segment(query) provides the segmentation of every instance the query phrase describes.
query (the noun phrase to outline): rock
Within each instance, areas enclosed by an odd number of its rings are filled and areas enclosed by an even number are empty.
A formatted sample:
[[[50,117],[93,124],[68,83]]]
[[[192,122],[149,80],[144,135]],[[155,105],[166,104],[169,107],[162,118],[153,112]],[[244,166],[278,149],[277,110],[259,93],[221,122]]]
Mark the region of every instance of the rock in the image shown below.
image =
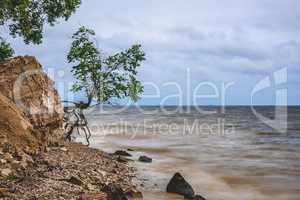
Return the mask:
[[[128,199],[125,194],[123,190],[118,186],[113,184],[110,184],[108,185],[103,188],[103,192],[107,193],[108,198],[106,199],[109,200],[128,200]]]
[[[170,193],[175,193],[183,196],[187,199],[193,199],[195,195],[193,188],[191,186],[184,178],[180,173],[176,173],[170,181],[167,186],[167,192]]]
[[[6,153],[3,155],[3,159],[7,161],[8,162],[13,162],[13,157],[10,153]]]
[[[24,167],[23,164],[24,166],[23,162],[21,166],[21,162],[19,161],[14,161],[10,164],[12,169],[17,170],[22,166],[23,168],[26,168],[27,167],[27,163]]]
[[[83,183],[78,177],[72,176],[70,178],[66,180],[68,182],[75,185],[79,185],[79,186],[83,185]]]
[[[61,147],[60,150],[64,152],[67,152],[68,151],[66,147]]]
[[[6,160],[2,159],[0,159],[0,164],[6,164],[8,162]]]
[[[20,152],[19,155],[21,159],[21,161],[25,162],[29,164],[33,164],[34,162],[31,156],[23,152]]]
[[[117,161],[121,163],[124,163],[133,162],[134,160],[120,156],[118,156]]]
[[[19,178],[19,181],[23,183],[24,184],[28,185],[32,184],[34,180],[32,176],[26,175],[24,176]]]
[[[151,163],[152,162],[152,158],[150,158],[146,156],[140,156],[139,159],[140,162]]]
[[[117,161],[121,163],[127,163],[128,161],[128,160],[120,156],[118,156]]]
[[[97,191],[98,186],[90,183],[89,183],[84,187],[89,191]]]
[[[130,148],[128,148],[127,151],[132,151],[133,153],[134,150]]]
[[[9,187],[8,190],[10,193],[15,193],[17,190],[17,188],[13,185]]]
[[[12,170],[8,168],[4,169],[1,170],[1,175],[5,177],[7,177],[11,175],[12,174]]]
[[[123,156],[128,157],[132,157],[132,155],[125,151],[119,150],[115,152],[114,155]]]
[[[63,107],[57,91],[54,87],[54,82],[42,71],[42,67],[38,61],[33,57],[27,56],[12,58],[0,63],[0,89],[1,93],[13,102],[18,109],[20,111],[24,114],[33,127],[37,132],[38,137],[46,142],[49,142],[63,136],[63,132],[61,129],[63,122]]]
[[[9,192],[8,189],[4,188],[1,188],[0,186],[0,198],[4,198],[9,196]]]
[[[88,192],[83,194],[82,194],[80,198],[80,200],[107,200],[107,194],[102,192]]]
[[[32,158],[32,157],[25,153],[21,151],[17,153],[16,152],[16,156],[17,160],[15,160],[11,161],[11,165],[14,170],[18,170],[20,168],[25,169],[29,166],[33,166],[34,162]]]
[[[3,145],[2,143],[2,152],[4,153],[8,153],[11,149],[11,145],[7,142],[6,141]]]

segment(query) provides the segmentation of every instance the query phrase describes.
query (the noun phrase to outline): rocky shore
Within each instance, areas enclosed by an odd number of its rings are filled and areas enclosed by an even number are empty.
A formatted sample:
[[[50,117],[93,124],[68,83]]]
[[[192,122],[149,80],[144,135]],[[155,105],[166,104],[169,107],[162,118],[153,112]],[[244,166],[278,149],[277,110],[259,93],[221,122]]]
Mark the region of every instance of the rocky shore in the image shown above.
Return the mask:
[[[100,150],[89,148],[81,144],[71,143],[64,142],[63,117],[63,107],[58,93],[54,87],[54,82],[43,72],[42,67],[34,57],[26,56],[13,58],[0,63],[0,199],[33,200],[53,199],[110,200],[142,199],[142,194],[137,190],[132,181],[134,174],[133,169],[128,166],[126,162],[120,162],[120,157],[115,155],[110,155]]]
[[[80,144],[70,143],[53,147],[47,147],[45,151],[40,151],[34,152],[12,149],[8,146],[5,150],[5,144],[0,149],[0,158],[2,163],[0,171],[1,172],[0,185],[0,198],[7,199],[18,199],[30,200],[37,199],[41,200],[56,199],[65,199],[100,200],[111,199],[115,200],[122,199],[142,199],[142,195],[133,185],[132,180],[135,171],[126,164],[118,162],[116,157],[96,149],[89,148]]]

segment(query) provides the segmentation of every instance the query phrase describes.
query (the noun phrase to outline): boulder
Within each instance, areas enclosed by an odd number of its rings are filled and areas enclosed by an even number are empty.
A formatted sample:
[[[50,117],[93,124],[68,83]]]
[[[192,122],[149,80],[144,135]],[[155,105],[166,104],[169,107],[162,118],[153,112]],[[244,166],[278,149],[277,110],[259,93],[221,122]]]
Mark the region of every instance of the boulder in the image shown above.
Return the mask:
[[[118,156],[117,161],[121,163],[124,163],[133,162],[134,160],[124,157],[120,156]]]
[[[132,152],[136,150],[129,148],[128,147],[127,151],[132,151]]]
[[[152,158],[145,156],[140,156],[139,159],[140,162],[151,163],[152,162]]]
[[[180,173],[176,173],[170,181],[168,185],[167,186],[167,192],[170,193],[175,193],[183,196],[187,199],[193,199],[195,195],[195,193],[192,187],[191,186],[184,178]]]
[[[117,150],[114,154],[115,155],[128,157],[132,157],[132,155],[125,151],[121,150]]]
[[[54,87],[54,82],[42,71],[42,67],[38,61],[34,57],[26,56],[23,57],[19,56],[0,63],[0,92],[14,103],[19,110],[25,115],[35,130],[38,130],[39,135],[38,136],[45,141],[49,141],[57,137],[61,137],[63,133],[61,129],[63,121],[63,107],[57,91]]]

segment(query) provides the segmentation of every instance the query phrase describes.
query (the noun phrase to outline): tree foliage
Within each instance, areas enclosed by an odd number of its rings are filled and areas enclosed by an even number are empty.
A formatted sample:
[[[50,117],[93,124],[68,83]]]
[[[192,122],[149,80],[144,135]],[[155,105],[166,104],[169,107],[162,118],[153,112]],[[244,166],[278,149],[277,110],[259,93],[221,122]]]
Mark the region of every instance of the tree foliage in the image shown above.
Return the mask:
[[[0,37],[0,62],[6,59],[7,58],[11,57],[14,53],[14,52],[9,43],[5,42],[5,40]]]
[[[24,38],[25,43],[30,43],[39,44],[42,42],[43,34],[43,27],[46,22],[53,26],[58,18],[63,18],[67,20],[81,3],[81,0],[0,0],[0,25],[7,24],[10,30],[10,34],[14,37],[19,36]]]
[[[134,45],[130,48],[119,53],[109,56],[105,56],[97,49],[96,44],[92,41],[92,37],[96,34],[94,31],[85,27],[80,27],[78,31],[73,36],[73,42],[67,58],[69,62],[74,64],[72,70],[73,74],[77,80],[72,89],[75,92],[84,91],[87,97],[87,101],[85,104],[87,107],[91,105],[93,99],[100,103],[110,103],[112,99],[120,99],[128,97],[133,101],[137,101],[141,92],[143,91],[143,86],[137,79],[138,68],[141,66],[141,62],[145,60],[145,54],[141,49],[141,45]]]
[[[12,37],[16,37],[18,36],[23,38],[25,43],[27,44],[31,43],[36,44],[42,43],[44,24],[49,23],[52,27],[58,19],[62,18],[68,20],[70,16],[74,13],[81,3],[81,0],[0,0],[0,26],[6,26],[9,28],[9,32]],[[0,60],[3,60],[13,55],[13,50],[8,43],[3,40],[0,35]]]

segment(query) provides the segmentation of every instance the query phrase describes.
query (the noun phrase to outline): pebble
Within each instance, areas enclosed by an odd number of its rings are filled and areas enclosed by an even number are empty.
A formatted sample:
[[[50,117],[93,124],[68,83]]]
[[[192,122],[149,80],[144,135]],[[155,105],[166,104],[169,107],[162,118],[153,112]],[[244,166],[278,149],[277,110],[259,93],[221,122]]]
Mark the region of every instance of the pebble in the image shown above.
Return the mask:
[[[59,149],[62,151],[65,152],[69,151],[66,149],[68,148],[63,147]]]
[[[75,185],[80,185],[78,186],[83,185],[83,183],[78,177],[72,176],[68,179],[67,178],[67,182],[71,183]]]
[[[8,189],[4,188],[0,188],[0,198],[3,198],[8,197],[8,193],[9,193]]]
[[[12,170],[7,168],[8,169],[3,169],[1,170],[1,174],[2,176],[7,177],[11,175],[12,174]]]
[[[6,160],[2,159],[0,159],[0,164],[6,164],[8,162]]]

